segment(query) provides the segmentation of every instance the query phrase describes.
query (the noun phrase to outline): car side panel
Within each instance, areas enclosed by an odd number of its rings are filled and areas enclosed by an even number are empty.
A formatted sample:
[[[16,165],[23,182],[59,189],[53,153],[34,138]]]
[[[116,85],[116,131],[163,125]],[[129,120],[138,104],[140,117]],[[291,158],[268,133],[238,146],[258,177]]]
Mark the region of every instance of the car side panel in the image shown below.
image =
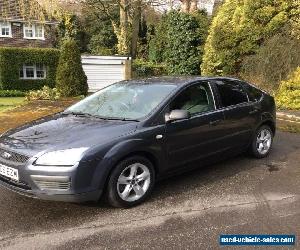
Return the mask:
[[[113,168],[123,159],[133,154],[144,154],[147,156],[151,156],[149,160],[154,161],[155,168],[157,176],[163,175],[167,165],[165,148],[164,147],[163,139],[157,139],[155,135],[164,134],[164,125],[161,125],[153,127],[141,128],[138,134],[133,134],[125,140],[119,140],[118,142],[114,142],[114,144],[103,153],[103,156],[98,165],[93,177],[92,185],[99,189],[103,189],[110,173]]]

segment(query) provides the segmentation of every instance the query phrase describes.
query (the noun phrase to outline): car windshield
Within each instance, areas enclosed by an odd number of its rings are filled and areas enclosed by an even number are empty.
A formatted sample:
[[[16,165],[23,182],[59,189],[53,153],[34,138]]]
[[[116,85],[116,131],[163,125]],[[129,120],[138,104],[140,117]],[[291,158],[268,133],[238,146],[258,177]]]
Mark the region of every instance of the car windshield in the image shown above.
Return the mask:
[[[67,109],[64,113],[83,114],[105,118],[118,119],[128,119],[137,120],[146,116],[172,92],[176,88],[176,84],[157,83],[125,82],[121,82],[109,86],[93,94]]]

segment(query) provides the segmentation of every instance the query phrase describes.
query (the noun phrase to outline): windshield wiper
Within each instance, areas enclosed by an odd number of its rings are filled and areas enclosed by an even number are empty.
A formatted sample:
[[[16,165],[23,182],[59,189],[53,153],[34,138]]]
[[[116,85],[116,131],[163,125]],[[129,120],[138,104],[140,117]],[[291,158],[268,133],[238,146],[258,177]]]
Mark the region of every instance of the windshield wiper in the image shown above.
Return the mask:
[[[136,119],[132,119],[123,117],[108,117],[96,116],[96,117],[106,120],[112,120],[127,121],[133,121],[138,122],[140,121]]]
[[[66,115],[70,115],[79,116],[91,117],[92,115],[88,113],[78,112],[71,111],[73,112],[63,112],[62,114]]]
[[[123,118],[122,117],[122,121],[132,121],[139,122],[139,120],[137,119]]]
[[[126,118],[120,117],[109,117],[96,115],[88,114],[90,113],[77,112],[71,111],[73,112],[62,112],[62,114],[67,115],[82,116],[89,117],[93,117],[98,119],[107,120],[113,120],[128,121],[132,121],[139,122],[139,120],[135,119]]]

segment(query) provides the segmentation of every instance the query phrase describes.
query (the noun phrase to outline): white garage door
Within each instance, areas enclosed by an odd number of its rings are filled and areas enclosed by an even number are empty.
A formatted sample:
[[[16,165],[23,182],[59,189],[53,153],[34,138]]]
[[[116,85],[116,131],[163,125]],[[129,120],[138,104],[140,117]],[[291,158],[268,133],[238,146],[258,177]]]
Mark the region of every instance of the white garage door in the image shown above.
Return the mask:
[[[90,93],[98,90],[113,83],[123,80],[125,80],[125,61],[129,59],[125,57],[121,57],[89,56],[82,56],[82,65],[88,80],[89,89]]]
[[[115,82],[123,80],[123,71],[124,66],[122,65],[83,65],[83,68],[88,79],[89,90],[91,91],[95,91],[100,89]]]

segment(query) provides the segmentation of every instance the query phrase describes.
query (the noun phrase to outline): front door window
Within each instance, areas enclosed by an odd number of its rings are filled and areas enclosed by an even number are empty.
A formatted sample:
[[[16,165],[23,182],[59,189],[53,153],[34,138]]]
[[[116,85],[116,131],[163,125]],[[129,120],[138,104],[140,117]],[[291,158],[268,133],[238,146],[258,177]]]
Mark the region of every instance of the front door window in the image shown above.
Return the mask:
[[[193,85],[189,87],[180,93],[171,104],[170,109],[171,110],[179,109],[181,110],[185,110],[189,111],[192,116],[195,115],[214,110],[215,108],[214,100],[212,94],[210,87],[208,82],[201,82],[201,83]]]

